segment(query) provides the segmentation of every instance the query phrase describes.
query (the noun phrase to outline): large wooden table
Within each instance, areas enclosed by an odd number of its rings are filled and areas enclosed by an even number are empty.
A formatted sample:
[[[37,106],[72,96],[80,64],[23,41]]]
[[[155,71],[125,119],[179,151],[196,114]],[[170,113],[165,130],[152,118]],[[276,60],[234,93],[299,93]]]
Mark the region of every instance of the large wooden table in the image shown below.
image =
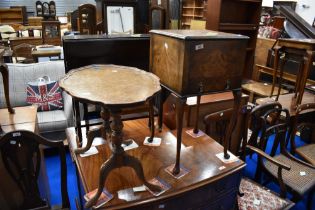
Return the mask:
[[[182,152],[182,165],[190,170],[188,174],[178,180],[174,178],[164,170],[168,166],[174,163],[176,151],[177,138],[175,137],[176,131],[171,131],[163,126],[162,132],[155,131],[155,135],[162,138],[162,144],[158,147],[143,146],[144,137],[150,135],[150,130],[147,125],[147,118],[124,122],[124,139],[132,138],[140,147],[127,151],[128,154],[135,157],[140,160],[143,166],[146,178],[150,179],[157,176],[164,180],[171,185],[171,189],[159,196],[155,197],[147,191],[134,193],[132,187],[143,185],[135,173],[131,168],[125,167],[113,170],[109,175],[105,183],[106,189],[115,196],[103,208],[110,209],[169,209],[174,210],[178,209],[182,210],[187,209],[233,209],[241,177],[242,171],[245,165],[241,160],[233,163],[225,164],[215,156],[223,151],[223,147],[206,135],[198,138],[192,138],[183,131]],[[77,138],[74,127],[66,130],[70,151],[77,167],[81,193],[81,201],[84,194],[97,188],[101,164],[110,157],[111,153],[107,143],[102,145],[97,146],[98,154],[82,158],[82,157],[74,152],[77,147]]]

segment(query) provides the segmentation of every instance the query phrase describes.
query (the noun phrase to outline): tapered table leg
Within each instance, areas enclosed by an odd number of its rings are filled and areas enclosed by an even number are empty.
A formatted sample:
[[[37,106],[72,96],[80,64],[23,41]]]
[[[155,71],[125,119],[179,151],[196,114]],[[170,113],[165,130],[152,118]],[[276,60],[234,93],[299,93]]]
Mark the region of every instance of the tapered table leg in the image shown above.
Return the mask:
[[[176,118],[177,136],[176,160],[175,165],[172,172],[176,175],[177,174],[180,172],[180,155],[181,151],[182,133],[183,123],[184,107],[186,103],[187,98],[186,97],[182,98],[177,97],[176,104]]]
[[[241,98],[241,94],[242,94],[240,89],[238,90],[233,90],[234,102],[234,107],[233,105],[234,111],[234,112],[230,121],[227,129],[226,134],[224,137],[224,142],[223,140],[224,146],[224,158],[229,160],[230,156],[227,151],[229,147],[232,133],[234,129],[237,119],[238,111],[240,107]]]

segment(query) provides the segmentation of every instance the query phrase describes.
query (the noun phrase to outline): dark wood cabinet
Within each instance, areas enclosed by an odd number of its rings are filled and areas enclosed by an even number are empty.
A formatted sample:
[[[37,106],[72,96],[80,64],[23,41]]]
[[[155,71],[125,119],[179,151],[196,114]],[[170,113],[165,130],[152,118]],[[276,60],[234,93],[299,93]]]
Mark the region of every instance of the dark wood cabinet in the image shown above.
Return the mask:
[[[241,87],[242,76],[242,72],[244,65],[247,41],[248,38],[244,36],[206,30],[153,30],[151,33],[151,48],[150,70],[160,78],[162,84],[174,91],[179,95],[190,95],[200,93],[206,93],[236,89]]]
[[[243,73],[243,77],[248,79],[252,78],[253,67],[254,61],[254,55],[256,44],[257,35],[259,27],[259,23],[261,11],[261,0],[207,0],[206,28],[211,30],[215,30],[232,33],[245,35],[250,38],[246,48],[246,60]]]

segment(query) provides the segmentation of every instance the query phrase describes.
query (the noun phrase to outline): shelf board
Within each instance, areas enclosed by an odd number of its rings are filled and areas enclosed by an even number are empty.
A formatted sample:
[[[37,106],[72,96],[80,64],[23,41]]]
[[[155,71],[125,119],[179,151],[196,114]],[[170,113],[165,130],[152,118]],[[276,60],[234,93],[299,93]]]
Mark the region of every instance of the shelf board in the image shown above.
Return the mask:
[[[243,2],[247,2],[258,3],[262,3],[262,0],[239,0],[237,1]]]
[[[247,53],[249,51],[253,51],[255,49],[253,48],[250,47],[246,48]]]
[[[257,25],[253,24],[249,24],[233,23],[220,23],[219,28],[219,30],[243,30],[254,31],[258,29]]]
[[[204,9],[204,7],[200,7],[188,6],[183,6],[183,9]]]
[[[186,22],[182,22],[182,25],[188,26],[192,25],[190,23]]]

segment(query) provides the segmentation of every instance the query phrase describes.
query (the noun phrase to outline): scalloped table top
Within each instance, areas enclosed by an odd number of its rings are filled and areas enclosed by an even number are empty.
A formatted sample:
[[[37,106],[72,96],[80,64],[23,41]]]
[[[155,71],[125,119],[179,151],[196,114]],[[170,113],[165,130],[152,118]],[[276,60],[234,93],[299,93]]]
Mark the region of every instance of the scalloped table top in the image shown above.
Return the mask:
[[[116,105],[125,106],[142,103],[146,101],[161,89],[159,78],[153,74],[133,67],[110,65],[90,65],[84,67],[72,70],[59,80],[60,87],[72,96],[79,99],[94,103],[100,103],[108,106],[112,106]]]

